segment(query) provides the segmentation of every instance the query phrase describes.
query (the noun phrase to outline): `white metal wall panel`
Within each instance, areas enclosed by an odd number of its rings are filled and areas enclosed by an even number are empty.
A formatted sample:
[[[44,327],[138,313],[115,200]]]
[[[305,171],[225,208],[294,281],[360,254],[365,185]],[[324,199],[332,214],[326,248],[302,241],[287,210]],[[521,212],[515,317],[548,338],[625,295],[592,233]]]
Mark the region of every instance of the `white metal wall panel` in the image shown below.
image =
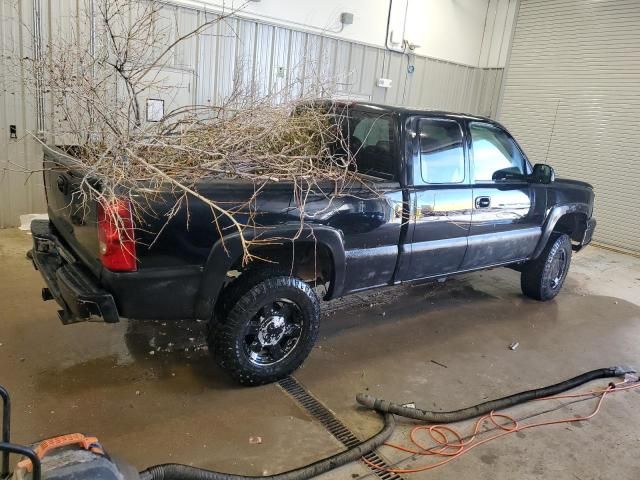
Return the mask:
[[[164,98],[166,109],[192,103],[218,105],[229,96],[238,80],[245,91],[261,95],[276,93],[299,79],[305,83],[287,93],[294,96],[310,92],[316,95],[326,95],[325,84],[340,95],[377,102],[431,109],[441,109],[492,116],[496,113],[503,69],[482,69],[413,55],[409,56],[379,48],[245,19],[229,18],[213,25],[179,46],[167,61],[161,76],[170,87],[149,92],[149,96]],[[30,95],[23,88],[22,73],[13,71],[16,82],[8,82],[9,75],[0,75],[0,169],[0,227],[15,226],[21,213],[42,212],[46,208],[39,174],[29,175],[23,171],[39,169],[42,153],[39,144],[25,132],[37,132],[36,114],[29,102]],[[0,55],[0,69],[7,72],[20,56],[30,53],[30,34],[22,25],[33,26],[32,14],[35,4],[42,9],[43,46],[51,38],[74,31],[88,32],[88,25],[78,17],[90,0],[18,0],[19,9],[13,9],[14,2],[0,1],[0,50],[9,55]],[[213,17],[211,13],[167,4],[159,18],[158,28],[169,33],[166,39],[168,43]],[[53,110],[52,102],[45,97],[45,121],[48,131],[55,131],[62,120]],[[20,140],[8,140],[8,125],[17,123]],[[393,86],[389,89],[376,87],[379,77],[392,78]],[[414,72],[409,74],[409,65],[413,65]],[[60,141],[59,135],[49,141]],[[281,95],[275,99],[286,99]]]
[[[505,82],[500,119],[516,136],[533,162],[550,163],[561,176],[586,180],[594,185],[596,194],[595,214],[598,220],[595,241],[640,253],[640,150],[638,146],[640,125],[640,0],[521,0],[513,44]]]
[[[0,226],[13,226],[18,224],[18,216],[24,213],[44,211],[45,207],[42,175],[37,171],[42,168],[40,144],[27,134],[27,131],[37,132],[37,123],[32,100],[23,86],[24,73],[16,60],[31,51],[31,40],[22,27],[22,22],[32,26],[33,9],[31,0],[21,0],[17,2],[0,1],[0,45],[4,54],[0,56]],[[10,139],[10,125],[16,125],[18,139]]]

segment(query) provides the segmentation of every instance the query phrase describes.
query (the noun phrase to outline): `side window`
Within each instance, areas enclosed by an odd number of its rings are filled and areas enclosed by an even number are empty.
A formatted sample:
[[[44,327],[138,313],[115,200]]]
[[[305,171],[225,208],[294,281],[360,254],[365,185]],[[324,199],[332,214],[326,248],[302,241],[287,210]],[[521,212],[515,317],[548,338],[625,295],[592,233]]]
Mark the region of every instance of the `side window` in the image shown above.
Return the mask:
[[[474,176],[475,181],[490,181],[510,179],[521,179],[524,174],[525,161],[518,147],[508,134],[499,128],[488,124],[472,122],[470,128],[472,141]]]
[[[432,184],[449,183],[460,183],[464,181],[465,175],[465,168],[462,131],[457,121],[444,119],[420,119],[419,126],[420,161],[422,181]]]
[[[395,150],[394,129],[394,121],[390,115],[383,115],[366,112],[353,111],[343,123],[344,134],[348,141],[351,152],[354,156],[358,172],[379,178],[386,181],[397,181],[397,160],[394,155]]]
[[[362,147],[374,146],[389,147],[392,132],[390,130],[390,123],[388,118],[380,117],[371,117],[369,118],[364,118],[357,123],[352,136],[361,142]]]

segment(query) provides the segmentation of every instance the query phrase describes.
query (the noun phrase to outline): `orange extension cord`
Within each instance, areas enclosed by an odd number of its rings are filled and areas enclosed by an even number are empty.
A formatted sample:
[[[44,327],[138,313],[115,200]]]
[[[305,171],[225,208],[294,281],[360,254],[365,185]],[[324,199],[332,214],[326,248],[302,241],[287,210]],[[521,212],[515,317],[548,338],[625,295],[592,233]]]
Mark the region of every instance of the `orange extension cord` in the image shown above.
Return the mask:
[[[465,441],[463,435],[453,428],[446,425],[422,425],[414,427],[410,433],[410,439],[417,449],[386,442],[385,445],[401,451],[416,455],[446,457],[442,460],[421,467],[413,468],[390,468],[381,466],[364,458],[362,460],[374,469],[385,472],[403,474],[422,472],[442,466],[467,453],[476,447],[513,433],[532,428],[550,425],[586,421],[598,414],[606,396],[611,393],[640,388],[640,382],[631,384],[627,382],[621,382],[614,384],[610,384],[605,389],[595,390],[583,393],[557,395],[535,400],[540,401],[595,396],[599,396],[596,408],[587,416],[566,418],[519,425],[517,420],[507,414],[490,412],[477,420],[470,438]],[[484,434],[480,431],[487,420],[502,432],[476,441],[477,436]],[[428,447],[415,437],[420,431],[427,431],[435,445]],[[503,419],[508,421],[504,424],[498,423],[497,419]],[[449,435],[453,435],[454,439],[450,439]]]

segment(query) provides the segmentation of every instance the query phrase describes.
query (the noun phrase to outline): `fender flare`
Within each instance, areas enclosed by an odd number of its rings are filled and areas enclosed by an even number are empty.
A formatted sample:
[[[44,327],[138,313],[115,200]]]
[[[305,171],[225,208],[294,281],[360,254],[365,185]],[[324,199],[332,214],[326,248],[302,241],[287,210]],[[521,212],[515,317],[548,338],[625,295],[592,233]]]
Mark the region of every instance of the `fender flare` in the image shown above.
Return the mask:
[[[212,317],[215,305],[226,280],[226,275],[231,266],[241,258],[243,251],[239,234],[235,233],[226,236],[215,243],[210,252],[206,262],[203,267],[202,277],[195,303],[195,317],[206,321]],[[333,268],[333,277],[330,283],[330,288],[325,297],[326,299],[339,297],[343,291],[344,285],[346,261],[343,235],[341,231],[325,226],[304,227],[301,232],[299,224],[278,226],[268,230],[269,238],[278,238],[275,243],[291,241],[301,243],[315,242],[328,248],[332,258]],[[247,233],[244,237],[250,239],[255,235],[252,233]]]
[[[555,206],[551,208],[547,215],[542,228],[542,233],[534,251],[530,259],[535,259],[539,257],[544,249],[557,223],[563,215],[574,213],[582,213],[589,217],[589,205],[582,203],[569,203]]]

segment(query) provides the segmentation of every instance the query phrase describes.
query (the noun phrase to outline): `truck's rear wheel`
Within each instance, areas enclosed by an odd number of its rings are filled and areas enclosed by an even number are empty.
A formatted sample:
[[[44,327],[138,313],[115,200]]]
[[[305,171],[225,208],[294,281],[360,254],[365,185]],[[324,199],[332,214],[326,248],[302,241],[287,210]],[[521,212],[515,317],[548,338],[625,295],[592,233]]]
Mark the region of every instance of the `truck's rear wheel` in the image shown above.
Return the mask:
[[[263,278],[258,274],[258,283],[246,282],[244,289],[237,290],[223,318],[217,318],[215,328],[210,332],[209,345],[219,365],[241,384],[248,385],[258,385],[276,381],[289,374],[301,365],[311,351],[318,335],[320,312],[320,303],[313,289],[300,279],[284,275],[280,275]]]
[[[562,287],[566,278],[570,266],[572,250],[570,238],[565,234],[554,233],[549,240],[544,250],[538,258],[525,264],[522,268],[521,273],[521,288],[524,295],[537,300],[546,301],[552,299],[558,294]]]

